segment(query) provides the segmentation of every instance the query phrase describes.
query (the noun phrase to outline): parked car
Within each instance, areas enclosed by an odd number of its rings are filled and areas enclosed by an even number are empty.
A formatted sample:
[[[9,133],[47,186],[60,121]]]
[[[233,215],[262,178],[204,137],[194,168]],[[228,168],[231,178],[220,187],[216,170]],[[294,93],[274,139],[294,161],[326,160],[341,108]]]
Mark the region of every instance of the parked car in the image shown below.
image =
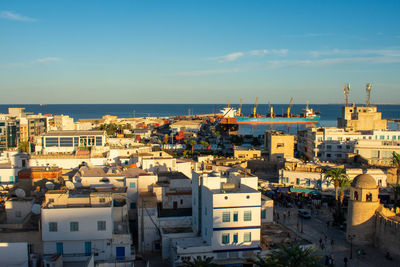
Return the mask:
[[[299,209],[298,212],[298,216],[299,216],[306,219],[310,219],[311,217],[310,213],[308,211],[304,209]]]

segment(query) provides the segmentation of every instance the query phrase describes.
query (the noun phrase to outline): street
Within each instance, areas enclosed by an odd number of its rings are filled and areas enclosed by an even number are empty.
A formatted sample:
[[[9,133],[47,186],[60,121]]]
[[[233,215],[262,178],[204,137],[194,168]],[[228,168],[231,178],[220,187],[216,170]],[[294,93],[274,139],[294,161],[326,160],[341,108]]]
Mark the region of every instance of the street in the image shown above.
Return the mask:
[[[336,227],[331,226],[327,226],[327,222],[333,220],[328,208],[321,208],[316,215],[316,213],[312,214],[311,219],[303,219],[298,216],[298,209],[293,207],[289,208],[280,207],[278,203],[276,203],[275,208],[276,213],[275,220],[296,232],[303,238],[308,240],[318,247],[317,253],[323,255],[322,263],[325,263],[325,255],[332,256],[334,260],[334,266],[345,266],[344,262],[344,258],[347,257],[348,261],[347,267],[371,267],[375,266],[382,267],[400,267],[400,259],[394,259],[391,261],[385,259],[385,254],[379,251],[378,249],[371,246],[353,246],[352,251],[352,259],[350,259],[351,256],[350,245],[345,239],[345,231],[341,230]],[[357,250],[361,251],[365,255],[358,255]],[[333,245],[331,245],[331,240],[333,240]],[[303,227],[303,233],[300,232]],[[277,219],[279,213],[279,221]]]

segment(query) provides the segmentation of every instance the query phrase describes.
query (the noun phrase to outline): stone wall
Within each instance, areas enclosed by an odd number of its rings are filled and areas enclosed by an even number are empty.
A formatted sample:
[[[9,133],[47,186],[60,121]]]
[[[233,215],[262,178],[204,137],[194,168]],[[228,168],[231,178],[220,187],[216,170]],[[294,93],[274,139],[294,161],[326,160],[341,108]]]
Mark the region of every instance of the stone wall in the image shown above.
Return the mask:
[[[396,214],[382,207],[377,210],[375,218],[376,222],[375,227],[375,236],[374,245],[380,249],[384,253],[389,252],[391,255],[400,256],[400,217],[396,216],[389,216]]]

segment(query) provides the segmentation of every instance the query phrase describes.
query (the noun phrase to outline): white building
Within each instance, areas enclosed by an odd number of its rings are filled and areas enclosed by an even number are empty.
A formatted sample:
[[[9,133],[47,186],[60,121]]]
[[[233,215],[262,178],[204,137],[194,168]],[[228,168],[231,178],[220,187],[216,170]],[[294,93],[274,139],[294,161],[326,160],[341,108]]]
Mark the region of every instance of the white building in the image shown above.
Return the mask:
[[[171,246],[170,257],[171,261],[174,266],[178,265],[185,259],[198,256],[213,256],[217,262],[222,263],[227,260],[241,262],[252,254],[256,254],[261,250],[260,245],[261,227],[262,221],[272,221],[273,202],[266,197],[262,203],[261,193],[257,190],[258,182],[258,178],[254,176],[250,176],[240,173],[231,173],[226,177],[222,177],[219,173],[213,172],[207,172],[197,173],[193,172],[192,191],[193,196],[192,208],[193,232],[199,234],[199,237],[191,237],[175,239],[171,239]]]
[[[42,206],[41,217],[43,248],[44,254],[63,254],[63,262],[78,262],[87,261],[90,256],[94,255],[95,260],[109,261],[132,260],[131,249],[131,237],[129,231],[126,205],[118,207],[113,204],[113,194],[106,192],[96,192],[92,190],[72,190],[74,191],[53,190],[46,193],[45,200]]]
[[[85,148],[90,147],[94,148],[99,147],[104,147],[106,144],[106,138],[107,136],[105,131],[53,131],[42,135],[41,144],[37,144],[36,151],[41,151],[45,154],[50,153],[72,153],[76,151],[80,148]]]
[[[297,149],[307,160],[314,160],[318,159],[322,161],[344,161],[349,153],[355,153],[357,152],[355,148],[356,143],[361,140],[383,140],[381,141],[389,140],[400,144],[400,131],[381,130],[361,131],[346,131],[345,129],[333,127],[323,127],[319,128],[309,128],[303,131],[299,131]]]

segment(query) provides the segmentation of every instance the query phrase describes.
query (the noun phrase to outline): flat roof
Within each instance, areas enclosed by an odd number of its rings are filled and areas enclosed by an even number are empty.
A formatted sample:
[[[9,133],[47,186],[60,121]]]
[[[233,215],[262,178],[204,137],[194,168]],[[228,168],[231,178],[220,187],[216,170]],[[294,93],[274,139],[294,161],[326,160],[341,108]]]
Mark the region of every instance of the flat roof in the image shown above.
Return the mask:
[[[65,131],[51,131],[47,133],[43,134],[43,136],[84,136],[89,135],[87,136],[94,135],[105,135],[105,131],[85,131],[71,130],[67,130]]]

